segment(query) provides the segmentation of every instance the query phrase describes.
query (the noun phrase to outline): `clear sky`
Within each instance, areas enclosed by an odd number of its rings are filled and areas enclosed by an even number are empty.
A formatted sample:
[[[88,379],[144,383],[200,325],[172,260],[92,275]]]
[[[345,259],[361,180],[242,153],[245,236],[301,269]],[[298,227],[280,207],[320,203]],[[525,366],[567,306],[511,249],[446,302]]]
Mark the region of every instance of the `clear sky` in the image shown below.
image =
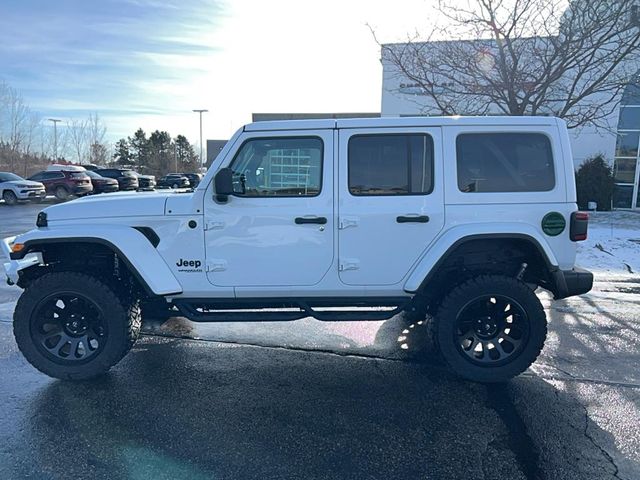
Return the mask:
[[[0,77],[22,92],[29,105],[45,117],[84,118],[91,112],[98,112],[106,122],[111,140],[132,134],[138,126],[147,130],[166,129],[173,135],[184,133],[195,142],[198,136],[198,116],[190,111],[195,108],[210,109],[204,117],[204,138],[228,138],[235,129],[250,121],[252,112],[319,112],[380,111],[381,77],[380,53],[366,24],[372,24],[382,41],[401,41],[407,34],[429,21],[433,0],[102,0],[3,0],[0,4]]]

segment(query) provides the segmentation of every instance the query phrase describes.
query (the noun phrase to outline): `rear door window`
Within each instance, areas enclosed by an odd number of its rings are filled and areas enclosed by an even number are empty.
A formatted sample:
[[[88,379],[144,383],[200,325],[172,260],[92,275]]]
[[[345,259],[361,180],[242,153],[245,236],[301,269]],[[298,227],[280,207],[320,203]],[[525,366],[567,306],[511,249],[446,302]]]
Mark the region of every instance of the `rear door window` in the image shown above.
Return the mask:
[[[555,176],[552,150],[550,140],[546,135],[538,133],[479,133],[459,134],[456,140],[457,160],[457,179],[459,191],[467,193],[498,192],[530,192],[551,191],[555,186]]]
[[[349,192],[356,196],[405,195],[422,195],[430,193],[433,189],[433,140],[428,134],[389,134],[355,135],[349,139],[348,150],[348,178]]]

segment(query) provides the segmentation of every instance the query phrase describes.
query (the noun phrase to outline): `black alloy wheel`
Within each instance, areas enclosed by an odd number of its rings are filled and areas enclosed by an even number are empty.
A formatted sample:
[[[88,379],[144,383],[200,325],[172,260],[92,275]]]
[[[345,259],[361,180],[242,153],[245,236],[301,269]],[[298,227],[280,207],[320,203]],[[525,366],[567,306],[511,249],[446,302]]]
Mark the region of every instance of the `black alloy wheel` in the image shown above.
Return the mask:
[[[473,364],[484,366],[495,366],[503,364],[518,355],[527,341],[529,334],[529,317],[520,304],[511,298],[499,295],[483,295],[472,300],[460,310],[457,316],[455,334],[457,344],[460,349]]]
[[[468,380],[485,383],[504,382],[523,372],[532,365],[542,350],[546,338],[547,326],[545,311],[538,297],[529,285],[513,277],[486,274],[471,278],[452,288],[442,300],[435,317],[435,338],[440,354],[454,373]]]
[[[72,363],[77,364],[83,363],[89,360],[103,349],[108,337],[108,330],[104,315],[99,306],[91,300],[75,293],[56,293],[42,300],[34,310],[30,325],[32,337],[34,342],[41,353],[57,363],[66,364]]]

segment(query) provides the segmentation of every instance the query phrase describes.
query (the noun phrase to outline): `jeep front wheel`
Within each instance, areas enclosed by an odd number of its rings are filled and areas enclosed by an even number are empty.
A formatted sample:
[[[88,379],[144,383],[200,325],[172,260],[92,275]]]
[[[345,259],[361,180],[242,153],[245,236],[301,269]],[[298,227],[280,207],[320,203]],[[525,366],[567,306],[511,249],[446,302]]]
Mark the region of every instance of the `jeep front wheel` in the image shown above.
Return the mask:
[[[141,320],[138,302],[129,301],[115,294],[114,290],[101,281],[88,275],[72,272],[49,273],[33,281],[19,298],[14,315],[14,333],[17,344],[24,356],[35,368],[52,377],[69,380],[81,380],[103,375],[124,356],[134,344],[139,334]]]
[[[546,340],[547,324],[543,307],[534,292],[524,283],[513,278],[496,275],[485,275],[471,279],[454,288],[442,302],[436,318],[436,337],[439,349],[446,362],[455,373],[469,380],[481,382],[500,382],[505,381],[523,372],[536,360]]]

